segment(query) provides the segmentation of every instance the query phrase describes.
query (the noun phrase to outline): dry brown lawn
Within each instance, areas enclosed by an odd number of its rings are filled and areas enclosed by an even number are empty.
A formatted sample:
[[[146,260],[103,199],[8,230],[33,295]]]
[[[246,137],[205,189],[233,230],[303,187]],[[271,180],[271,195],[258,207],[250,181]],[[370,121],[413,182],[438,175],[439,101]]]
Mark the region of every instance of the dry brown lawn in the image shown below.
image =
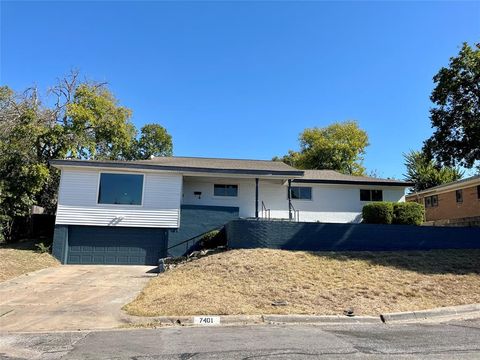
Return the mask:
[[[135,300],[123,307],[129,314],[142,316],[214,314],[342,314],[344,309],[353,308],[357,315],[375,315],[380,313],[423,309],[480,302],[480,250],[449,250],[402,252],[373,252],[313,253],[263,249],[251,250],[234,250],[210,256],[184,264],[151,280],[140,295]],[[273,301],[286,301],[288,306],[272,306]]]
[[[0,282],[16,277],[23,274],[45,268],[59,265],[58,261],[48,253],[39,253],[33,250],[12,248],[0,248]]]

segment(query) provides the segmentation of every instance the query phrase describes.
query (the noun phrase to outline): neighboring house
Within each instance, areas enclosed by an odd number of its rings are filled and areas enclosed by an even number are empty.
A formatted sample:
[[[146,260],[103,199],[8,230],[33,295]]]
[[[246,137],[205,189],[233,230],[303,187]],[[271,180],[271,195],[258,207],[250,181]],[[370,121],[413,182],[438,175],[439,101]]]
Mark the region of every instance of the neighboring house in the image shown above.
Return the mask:
[[[362,206],[371,201],[404,201],[405,188],[412,184],[396,180],[351,176],[328,170],[298,170],[281,162],[257,160],[244,160],[179,157],[158,157],[150,160],[132,161],[102,161],[56,160],[51,163],[61,171],[53,253],[64,263],[83,263],[156,264],[159,257],[170,255],[181,255],[189,247],[183,242],[204,232],[218,227],[235,218],[265,218],[312,222],[360,222]]]
[[[450,220],[474,218],[475,217],[480,217],[480,175],[441,185],[415,193],[410,194],[406,196],[406,200],[417,202],[424,205],[426,212],[426,221]]]

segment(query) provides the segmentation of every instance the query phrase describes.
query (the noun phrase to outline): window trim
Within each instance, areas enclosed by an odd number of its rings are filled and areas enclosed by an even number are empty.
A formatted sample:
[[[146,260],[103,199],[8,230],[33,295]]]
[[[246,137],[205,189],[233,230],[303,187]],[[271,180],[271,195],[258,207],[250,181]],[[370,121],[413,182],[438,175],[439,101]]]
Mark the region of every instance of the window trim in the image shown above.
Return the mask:
[[[433,195],[425,196],[423,199],[425,208],[429,208],[438,207],[439,200],[438,199],[438,194]],[[436,199],[436,201],[433,200]]]
[[[240,187],[238,183],[213,183],[213,197],[217,199],[232,199],[239,198],[239,191]],[[236,186],[237,188],[237,195],[215,195],[215,187],[216,185],[231,186]]]
[[[292,186],[289,188],[295,188],[293,187],[300,188],[310,188],[310,199],[296,199],[292,197],[290,193],[290,199],[292,201],[313,201],[314,196],[313,195],[313,187],[311,186],[300,186],[294,185],[296,186]],[[287,186],[287,201],[289,197],[289,189]]]
[[[134,172],[109,171],[99,171],[98,174],[97,184],[96,201],[96,206],[115,207],[135,207],[139,208],[144,207],[145,189],[145,185],[146,173]],[[115,204],[99,203],[99,196],[101,176],[103,174],[107,174],[128,175],[142,175],[142,193],[141,204]]]
[[[358,192],[359,198],[361,203],[378,202],[382,202],[385,201],[384,198],[384,192],[383,194],[384,189],[380,189],[376,188],[372,189],[364,188],[359,188],[359,194]],[[382,196],[382,200],[373,200],[372,193],[372,191],[381,191]],[[370,197],[369,195],[369,200],[362,200],[361,197],[361,193],[362,189],[364,191],[369,191]]]
[[[455,196],[456,204],[462,204],[463,202],[463,189],[458,189],[456,190],[455,191]],[[459,202],[459,198],[457,194],[460,194],[460,200]]]
[[[431,196],[428,196],[424,198],[424,204],[425,208],[429,208],[432,207],[432,200]]]
[[[373,201],[371,199],[371,190],[369,189],[361,189],[360,187],[359,192],[359,198],[361,202],[369,202]],[[369,199],[367,200],[362,200],[362,191],[368,191],[369,193]]]

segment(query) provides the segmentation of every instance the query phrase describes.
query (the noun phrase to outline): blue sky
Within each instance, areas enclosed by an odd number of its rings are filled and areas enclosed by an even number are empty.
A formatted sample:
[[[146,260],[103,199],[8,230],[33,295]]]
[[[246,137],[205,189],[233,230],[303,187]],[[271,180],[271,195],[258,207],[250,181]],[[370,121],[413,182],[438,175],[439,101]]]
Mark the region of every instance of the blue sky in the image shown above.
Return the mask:
[[[1,84],[20,90],[35,83],[43,91],[72,68],[78,68],[90,79],[107,82],[121,103],[134,111],[133,120],[137,126],[153,122],[161,123],[173,135],[175,155],[267,159],[298,147],[298,134],[306,127],[325,126],[335,121],[356,120],[368,132],[371,144],[367,149],[365,166],[385,177],[401,177],[404,172],[402,152],[420,148],[422,143],[432,132],[428,116],[433,75],[457,53],[462,42],[480,42],[480,2],[111,2],[1,2]]]

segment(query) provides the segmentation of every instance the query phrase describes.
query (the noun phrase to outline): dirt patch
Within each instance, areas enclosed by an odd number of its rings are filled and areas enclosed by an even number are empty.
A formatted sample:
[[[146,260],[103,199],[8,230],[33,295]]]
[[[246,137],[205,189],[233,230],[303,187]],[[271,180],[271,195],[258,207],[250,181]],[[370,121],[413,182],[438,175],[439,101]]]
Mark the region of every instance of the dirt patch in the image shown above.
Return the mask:
[[[23,274],[45,268],[59,265],[58,261],[48,253],[40,253],[33,250],[16,248],[0,248],[0,282],[16,277]]]
[[[236,314],[341,314],[347,309],[353,309],[356,315],[371,315],[387,312],[415,310],[480,302],[480,250],[449,250],[402,252],[353,252],[333,253],[329,252],[315,253],[262,249],[250,250],[235,250],[213,255],[182,265],[151,280],[139,296],[123,308],[130,314],[144,316],[175,316],[205,314],[231,315]],[[271,305],[281,302],[282,306]]]

